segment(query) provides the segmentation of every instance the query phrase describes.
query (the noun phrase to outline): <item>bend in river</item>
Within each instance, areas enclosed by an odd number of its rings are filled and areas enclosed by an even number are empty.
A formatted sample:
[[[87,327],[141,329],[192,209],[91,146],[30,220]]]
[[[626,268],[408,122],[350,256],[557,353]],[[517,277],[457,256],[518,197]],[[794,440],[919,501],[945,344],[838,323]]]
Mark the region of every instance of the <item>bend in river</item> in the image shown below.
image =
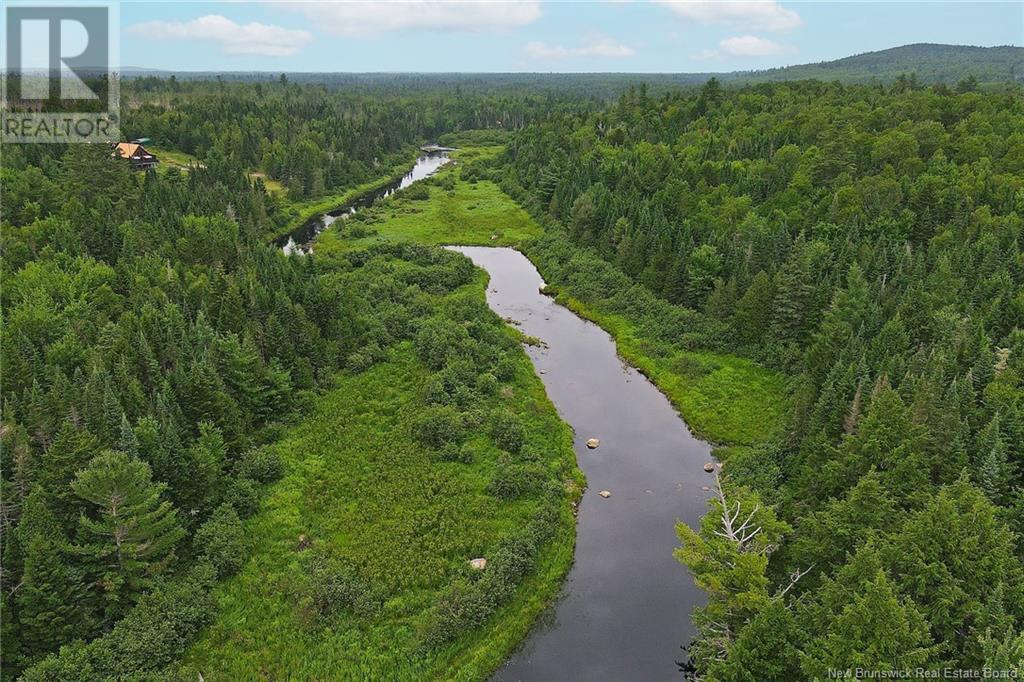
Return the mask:
[[[447,148],[438,148],[442,150],[431,152],[419,156],[411,169],[404,176],[377,189],[368,192],[337,208],[314,217],[295,230],[276,239],[274,243],[283,249],[286,254],[297,252],[307,252],[315,238],[336,221],[353,215],[361,208],[369,207],[377,200],[389,196],[398,190],[406,188],[417,181],[431,176],[450,160]]]
[[[710,458],[710,445],[695,438],[665,396],[652,383],[618,357],[614,340],[600,327],[582,319],[539,292],[544,282],[527,257],[510,248],[448,247],[462,253],[490,274],[486,301],[501,317],[513,320],[524,333],[544,341],[544,346],[526,348],[560,416],[573,427],[576,456],[589,485],[579,507],[575,559],[560,597],[523,645],[493,677],[501,681],[588,679],[645,680],[679,679],[678,661],[685,656],[680,648],[696,634],[689,620],[693,607],[704,603],[704,596],[672,553],[678,543],[673,526],[678,519],[696,527],[705,511],[711,477],[701,468]],[[596,450],[585,447],[589,437],[601,440]]]

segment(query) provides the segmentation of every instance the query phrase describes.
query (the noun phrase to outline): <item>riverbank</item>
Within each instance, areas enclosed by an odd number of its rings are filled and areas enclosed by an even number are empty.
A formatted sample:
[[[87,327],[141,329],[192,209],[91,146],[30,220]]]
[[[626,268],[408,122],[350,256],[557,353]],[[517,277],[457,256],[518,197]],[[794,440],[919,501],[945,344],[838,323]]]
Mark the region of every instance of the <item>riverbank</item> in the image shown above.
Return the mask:
[[[309,679],[383,678],[400,680],[485,678],[513,651],[557,592],[573,558],[575,525],[571,506],[583,485],[572,450],[572,434],[559,418],[518,342],[518,335],[485,307],[486,277],[453,255],[447,260],[425,255],[423,263],[379,256],[344,276],[353,278],[353,291],[401,291],[388,305],[367,293],[367,324],[404,330],[390,347],[357,356],[308,415],[273,447],[285,465],[286,477],[269,489],[259,512],[245,524],[251,558],[238,575],[215,588],[218,616],[176,671],[182,678],[231,679],[294,677]],[[481,342],[467,336],[439,372],[432,344],[417,332],[423,329],[471,329]],[[468,560],[487,558],[485,571],[473,571]],[[469,281],[450,290],[451,284],[468,275]],[[447,341],[435,352],[448,352]]]
[[[307,222],[317,216],[337,209],[354,201],[360,197],[400,180],[414,164],[419,152],[418,148],[410,147],[405,154],[407,159],[392,166],[389,171],[377,178],[343,191],[303,201],[293,201],[281,196],[282,210],[291,215],[286,223],[266,235],[267,241],[274,241],[298,229]]]
[[[427,184],[430,193],[424,201],[398,195],[367,210],[360,221],[329,229],[319,237],[316,249],[321,255],[337,254],[379,243],[456,244],[470,246],[510,246],[523,252],[534,263],[549,286],[547,291],[572,311],[604,328],[616,341],[621,357],[646,375],[666,395],[696,435],[720,447],[722,456],[770,442],[781,435],[788,412],[787,377],[740,356],[709,351],[699,329],[708,322],[703,316],[663,301],[590,251],[573,244],[555,228],[546,231],[534,218],[491,180],[465,181],[461,174],[472,161],[493,159],[500,147],[464,148],[455,156],[456,162],[442,170]]]
[[[703,468],[710,455],[710,445],[694,436],[661,391],[639,373],[623,363],[611,335],[540,292],[544,281],[532,263],[519,251],[506,247],[449,247],[464,254],[491,275],[487,298],[492,309],[527,335],[541,342],[526,349],[559,415],[574,429],[576,458],[587,477],[588,487],[579,506],[575,559],[560,600],[554,603],[550,613],[492,679],[505,681],[578,679],[677,680],[679,647],[693,638],[695,630],[685,615],[704,603],[706,597],[674,559],[677,521],[696,526],[705,511],[711,477]]]
[[[782,434],[788,403],[786,378],[746,358],[700,349],[703,344],[700,315],[661,300],[594,254],[572,244],[562,235],[550,231],[541,237],[522,243],[521,248],[549,283],[546,292],[575,313],[601,326],[615,339],[621,357],[653,381],[670,400],[696,435],[718,446],[755,446],[771,442]]]
[[[317,239],[316,250],[321,256],[335,255],[387,243],[414,243],[426,245],[458,244],[463,245],[517,246],[529,238],[540,236],[542,230],[523,209],[509,199],[494,182],[485,179],[469,182],[460,179],[465,164],[492,156],[498,152],[497,148],[471,148],[453,153],[453,162],[441,168],[430,181],[417,183],[415,192],[396,195],[376,202],[348,220],[325,231]]]

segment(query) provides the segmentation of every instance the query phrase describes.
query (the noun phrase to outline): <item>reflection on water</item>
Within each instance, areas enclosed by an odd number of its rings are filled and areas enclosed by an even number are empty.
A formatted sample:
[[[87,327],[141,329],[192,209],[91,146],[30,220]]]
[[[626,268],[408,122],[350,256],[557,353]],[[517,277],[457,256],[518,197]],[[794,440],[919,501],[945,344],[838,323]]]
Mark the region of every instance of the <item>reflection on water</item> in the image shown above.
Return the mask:
[[[501,316],[515,321],[522,333],[542,340],[542,345],[525,347],[562,419],[573,427],[576,459],[586,475],[588,487],[578,508],[576,554],[561,596],[514,655],[495,673],[494,680],[679,680],[680,646],[690,641],[695,633],[690,620],[692,609],[706,600],[672,552],[678,543],[673,527],[679,519],[695,527],[704,513],[712,479],[702,468],[710,458],[710,445],[694,437],[664,395],[640,373],[621,362],[613,339],[603,330],[538,292],[544,281],[527,257],[510,248],[453,247],[489,273],[487,304]],[[599,438],[600,446],[592,450],[585,445],[588,438]]]
[[[308,253],[316,237],[336,221],[351,216],[361,208],[369,207],[378,199],[385,198],[417,181],[431,176],[450,160],[448,152],[427,153],[419,157],[410,171],[400,179],[361,196],[338,208],[323,214],[316,216],[295,230],[275,240],[275,244],[287,254],[296,253]]]

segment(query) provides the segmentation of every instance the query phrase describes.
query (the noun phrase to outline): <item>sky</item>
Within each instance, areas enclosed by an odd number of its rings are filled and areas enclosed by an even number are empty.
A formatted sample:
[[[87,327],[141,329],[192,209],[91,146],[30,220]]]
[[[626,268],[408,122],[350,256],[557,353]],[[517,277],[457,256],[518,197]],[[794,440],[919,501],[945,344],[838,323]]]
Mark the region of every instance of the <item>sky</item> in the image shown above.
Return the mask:
[[[287,1],[163,2],[121,0],[121,65],[174,70],[355,72],[714,72],[765,68],[821,61],[917,42],[980,45],[1024,45],[1024,2],[818,2],[665,0],[588,2],[525,0],[519,2],[406,0],[386,2]]]

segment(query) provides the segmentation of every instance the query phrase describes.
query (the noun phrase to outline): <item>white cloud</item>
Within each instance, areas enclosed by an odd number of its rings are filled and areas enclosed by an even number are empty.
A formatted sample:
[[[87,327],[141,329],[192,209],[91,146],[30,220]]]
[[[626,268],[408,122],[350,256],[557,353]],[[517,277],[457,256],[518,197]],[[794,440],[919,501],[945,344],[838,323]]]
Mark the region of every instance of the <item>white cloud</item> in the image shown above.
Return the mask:
[[[524,50],[529,57],[536,59],[558,59],[584,57],[600,57],[621,58],[633,56],[635,53],[634,49],[609,37],[598,34],[593,34],[585,39],[580,47],[567,47],[560,45],[554,45],[537,41],[531,42],[524,46]]]
[[[719,47],[722,52],[730,56],[745,57],[753,57],[779,55],[792,49],[769,40],[750,35],[732,37],[719,42]]]
[[[467,0],[459,2],[447,2],[436,0],[400,0],[395,2],[276,2],[277,6],[302,13],[319,29],[334,35],[363,38],[406,29],[418,29],[480,32],[527,25],[541,17],[540,0],[506,1]]]
[[[666,6],[682,19],[703,24],[720,24],[742,29],[774,31],[796,28],[802,24],[801,18],[795,11],[784,8],[775,0],[654,0],[655,3]]]
[[[698,60],[706,60],[727,57],[758,57],[771,56],[794,52],[795,48],[752,35],[730,37],[719,42],[718,49],[703,49],[691,57]]]
[[[312,35],[307,31],[286,28],[254,22],[241,25],[221,15],[208,15],[186,22],[150,21],[131,26],[126,30],[131,34],[155,40],[192,40],[209,41],[218,44],[224,53],[234,55],[290,56],[312,41]]]

